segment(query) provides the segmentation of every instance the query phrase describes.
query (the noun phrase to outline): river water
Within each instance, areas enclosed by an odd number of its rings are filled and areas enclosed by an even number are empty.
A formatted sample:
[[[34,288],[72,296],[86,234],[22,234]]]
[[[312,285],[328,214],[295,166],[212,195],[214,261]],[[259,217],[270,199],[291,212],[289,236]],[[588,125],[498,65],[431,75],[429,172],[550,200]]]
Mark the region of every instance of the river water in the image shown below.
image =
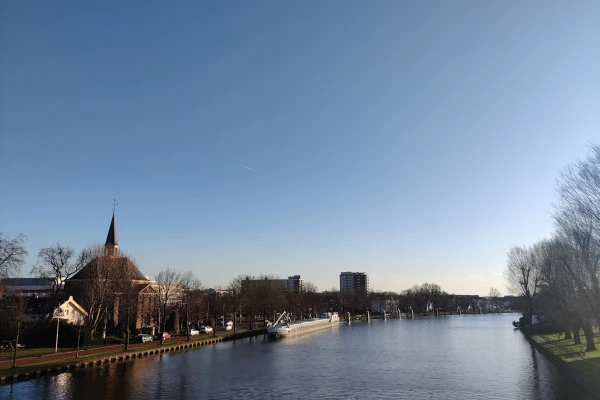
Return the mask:
[[[0,387],[0,399],[234,399],[400,399],[593,399],[585,390],[558,369],[525,340],[521,332],[512,328],[511,323],[517,314],[493,314],[419,318],[412,320],[358,321],[291,338],[272,340],[263,336],[115,364],[68,372]]]

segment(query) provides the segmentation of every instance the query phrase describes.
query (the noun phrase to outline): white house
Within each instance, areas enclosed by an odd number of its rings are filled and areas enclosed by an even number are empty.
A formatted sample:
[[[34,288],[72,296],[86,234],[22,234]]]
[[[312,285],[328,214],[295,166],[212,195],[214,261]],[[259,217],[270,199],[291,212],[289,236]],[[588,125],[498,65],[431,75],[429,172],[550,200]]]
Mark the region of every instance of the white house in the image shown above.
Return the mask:
[[[72,296],[69,296],[69,299],[60,304],[58,308],[53,311],[54,318],[58,317],[62,320],[70,324],[77,325],[83,325],[86,317],[87,313],[84,308],[75,301]]]

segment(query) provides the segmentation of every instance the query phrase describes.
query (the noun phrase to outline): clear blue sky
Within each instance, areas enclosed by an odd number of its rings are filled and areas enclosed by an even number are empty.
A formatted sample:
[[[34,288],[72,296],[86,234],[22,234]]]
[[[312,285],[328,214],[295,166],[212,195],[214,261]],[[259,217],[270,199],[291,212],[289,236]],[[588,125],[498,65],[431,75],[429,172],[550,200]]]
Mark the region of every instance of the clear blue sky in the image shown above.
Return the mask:
[[[237,274],[299,274],[322,290],[338,287],[340,271],[367,272],[372,289],[400,291],[416,283],[435,282],[448,292],[485,294],[493,286],[505,292],[502,272],[510,246],[535,243],[554,229],[550,215],[557,173],[569,163],[586,156],[590,143],[600,143],[600,2],[403,1],[203,2],[73,2],[5,1],[0,3],[0,93],[1,231],[13,235],[25,233],[30,257],[21,275],[26,275],[40,248],[58,243],[80,249],[92,243],[104,242],[112,213],[112,198],[117,198],[117,225],[120,247],[137,258],[143,273],[150,276],[167,267],[195,271],[207,286],[225,285]]]

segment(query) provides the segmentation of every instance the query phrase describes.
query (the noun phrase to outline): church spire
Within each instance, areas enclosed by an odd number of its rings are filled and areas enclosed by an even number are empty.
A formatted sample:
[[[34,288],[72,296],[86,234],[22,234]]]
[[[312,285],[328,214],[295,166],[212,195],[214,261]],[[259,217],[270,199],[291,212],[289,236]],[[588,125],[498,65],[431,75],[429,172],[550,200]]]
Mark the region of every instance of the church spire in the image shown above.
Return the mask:
[[[116,257],[118,254],[118,243],[116,227],[115,222],[115,215],[116,201],[113,206],[113,214],[106,241],[105,246],[105,256]]]

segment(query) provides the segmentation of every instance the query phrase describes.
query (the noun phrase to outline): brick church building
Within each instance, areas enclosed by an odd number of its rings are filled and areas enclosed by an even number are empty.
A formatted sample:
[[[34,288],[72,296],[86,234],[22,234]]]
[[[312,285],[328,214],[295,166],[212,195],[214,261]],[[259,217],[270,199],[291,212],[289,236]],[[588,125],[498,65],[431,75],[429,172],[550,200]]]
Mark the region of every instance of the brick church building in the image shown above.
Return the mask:
[[[88,311],[97,310],[91,313],[89,318],[98,318],[102,320],[97,324],[97,328],[112,330],[119,326],[124,328],[124,322],[120,320],[119,303],[123,303],[123,288],[126,287],[129,292],[133,291],[133,295],[137,302],[131,324],[132,328],[154,327],[154,305],[156,294],[151,281],[143,275],[133,261],[119,254],[119,247],[115,222],[115,216],[114,211],[102,254],[96,256],[77,273],[65,282],[65,293],[71,296]]]

